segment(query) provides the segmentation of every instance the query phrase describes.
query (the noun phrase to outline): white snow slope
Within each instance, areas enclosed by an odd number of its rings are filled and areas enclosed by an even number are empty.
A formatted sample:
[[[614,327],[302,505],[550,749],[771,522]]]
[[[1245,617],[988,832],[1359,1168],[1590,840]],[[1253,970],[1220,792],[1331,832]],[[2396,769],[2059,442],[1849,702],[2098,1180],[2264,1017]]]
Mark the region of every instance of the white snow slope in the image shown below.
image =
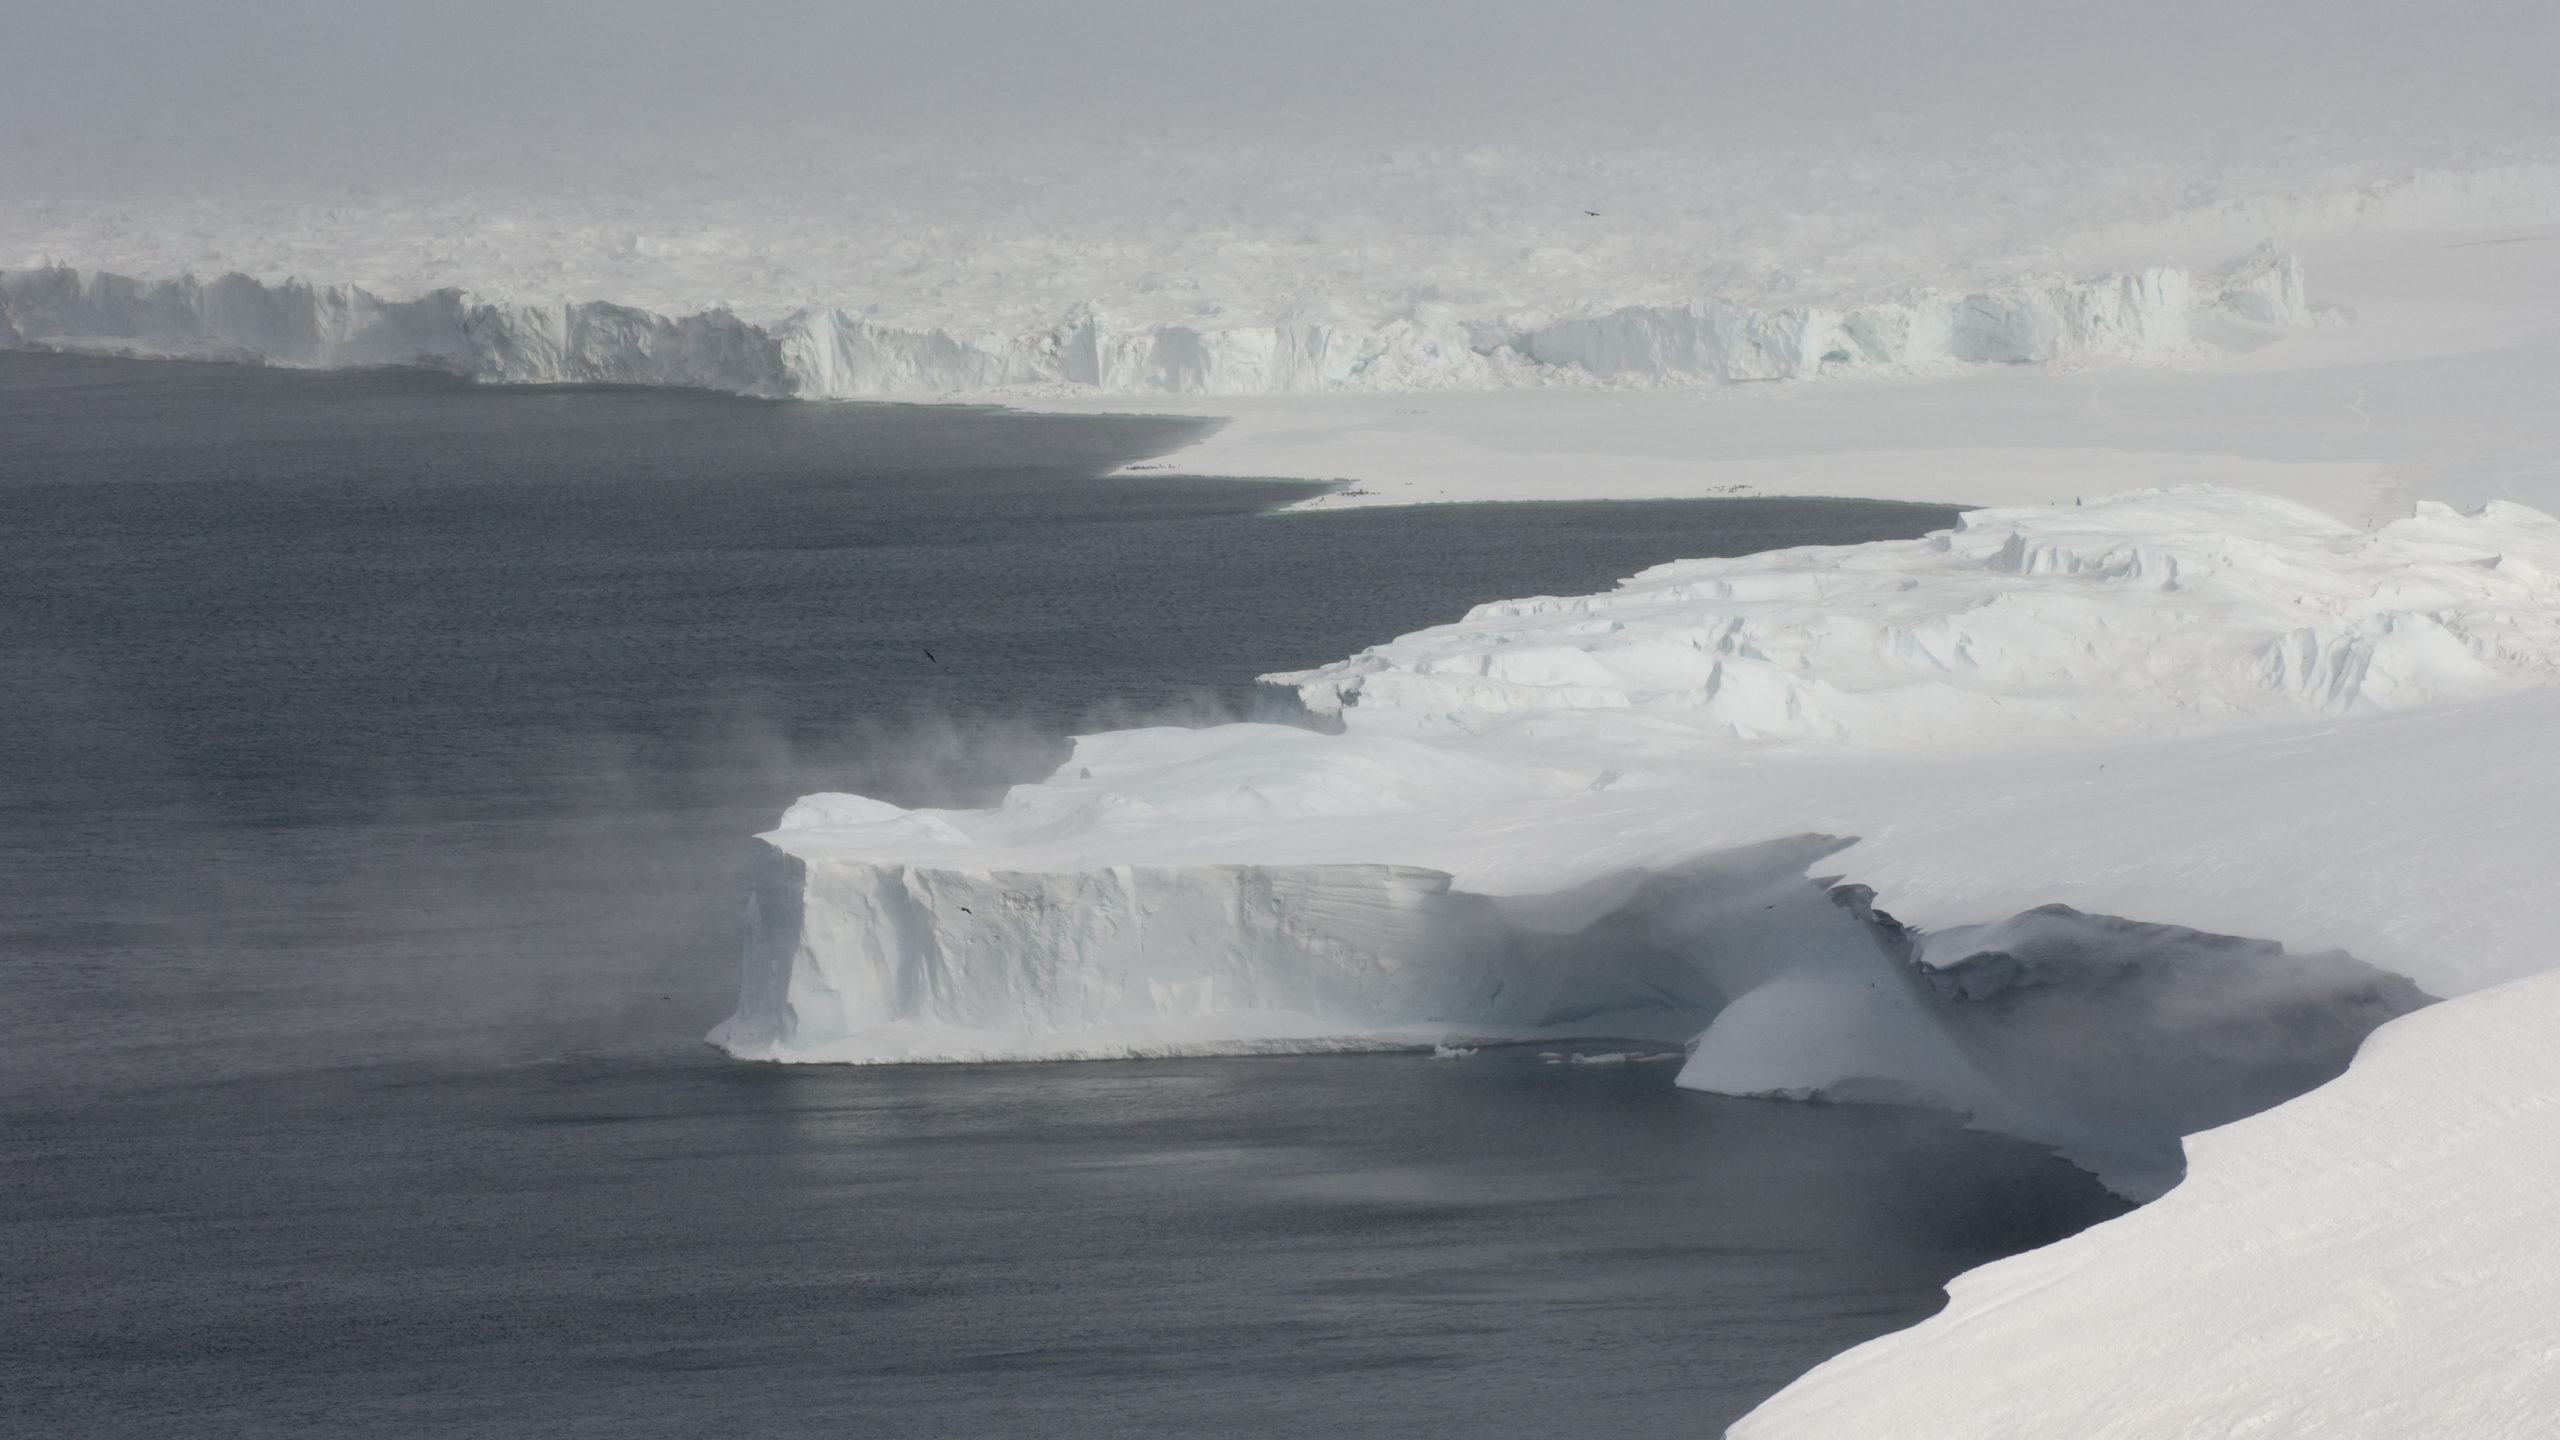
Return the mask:
[[[2547,1437],[2560,1413],[2560,1330],[2552,1303],[2560,1288],[2560,1187],[2552,1183],[2549,1158],[2560,1153],[2560,1072],[2551,1038],[2560,1027],[2560,976],[2544,974],[2409,1017],[2373,1034],[2348,1075],[2278,1110],[2190,1139],[2191,1178],[2153,1205],[2063,1243],[1959,1276],[1940,1317],[1827,1362],[1730,1430],[1737,1440],[1782,1436],[2082,1437],[2105,1440],[2242,1435],[2441,1437]]]

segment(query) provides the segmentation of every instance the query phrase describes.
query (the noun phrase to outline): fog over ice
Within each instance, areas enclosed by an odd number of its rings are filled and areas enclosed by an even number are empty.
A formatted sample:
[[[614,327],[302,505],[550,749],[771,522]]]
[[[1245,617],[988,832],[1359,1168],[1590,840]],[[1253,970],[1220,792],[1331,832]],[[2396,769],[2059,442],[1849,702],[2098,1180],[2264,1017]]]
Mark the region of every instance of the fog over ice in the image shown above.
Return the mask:
[[[2419,146],[2549,133],[2556,113],[2547,67],[2560,50],[2560,10],[2528,0],[2099,4],[2083,0],[1820,0],[1799,4],[1622,0],[1565,8],[1522,0],[1312,0],[1281,7],[1114,0],[1097,3],[751,0],[711,7],[686,0],[453,0],[430,6],[371,0],[19,0],[9,8],[9,79],[0,88],[0,183],[21,190],[452,181],[631,169],[628,182],[670,178],[660,169],[891,143],[1158,136],[1539,142],[1561,129],[1675,135],[1741,146],[1818,136],[1925,146],[1964,135],[2008,134],[2137,154],[2190,145],[2263,147],[2386,136]]]

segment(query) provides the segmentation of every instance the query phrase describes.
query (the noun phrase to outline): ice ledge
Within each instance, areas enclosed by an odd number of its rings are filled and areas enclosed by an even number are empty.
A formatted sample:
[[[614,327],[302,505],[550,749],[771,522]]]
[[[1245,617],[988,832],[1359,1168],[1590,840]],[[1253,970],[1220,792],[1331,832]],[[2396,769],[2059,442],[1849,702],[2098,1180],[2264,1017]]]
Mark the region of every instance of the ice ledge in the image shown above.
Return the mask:
[[[300,367],[427,365],[493,383],[617,383],[703,387],[761,397],[840,398],[1061,389],[1124,395],[1423,390],[1610,381],[1672,384],[1806,378],[1825,372],[2105,358],[2172,360],[2212,353],[2191,322],[2282,328],[2311,320],[2298,261],[2267,247],[2206,278],[2173,266],[2092,277],[2027,280],[1963,294],[1918,288],[1889,300],[1767,309],[1715,296],[1682,306],[1628,306],[1564,316],[1465,315],[1433,305],[1368,320],[1122,327],[1091,305],[1075,306],[1049,326],[1021,331],[897,327],[838,306],[812,306],[771,324],[751,323],[722,308],[675,316],[601,301],[529,303],[444,290],[397,300],[351,284],[265,283],[245,275],[147,279],[59,266],[0,271],[0,346],[246,360]]]
[[[1682,1086],[1732,1095],[1921,1103],[1961,1111],[1988,1127],[2054,1146],[2125,1194],[2149,1199],[2177,1180],[2180,1135],[2265,1107],[2338,1073],[2368,1029],[2426,1002],[2414,986],[2343,956],[2290,956],[2282,946],[2046,908],[2001,923],[1921,937],[1874,909],[1865,890],[1807,881],[1806,870],[1847,843],[1817,834],[1721,850],[1664,870],[1615,872],[1557,892],[1509,897],[1469,893],[1438,869],[1374,864],[1108,866],[1085,870],[980,869],[863,858],[817,841],[806,824],[759,838],[739,1011],[708,1038],[739,1058],[798,1062],[902,1063],[1328,1052],[1578,1039],[1687,1044]]]
[[[1976,515],[1936,538],[1668,566],[1606,596],[1508,602],[1380,649],[1338,734],[1256,724],[1083,736],[1064,768],[986,811],[910,811],[857,797],[809,797],[762,839],[740,1011],[719,1037],[737,1053],[775,1059],[955,1059],[1364,1046],[1529,1036],[1695,1036],[1684,1082],[1726,1093],[1920,1099],[2065,1149],[2130,1193],[2154,1193],[2175,1171],[2175,1140],[2334,1074],[2368,1028],[2433,993],[2458,995],[2547,965],[2534,894],[2559,778],[2545,741],[2560,707],[2560,525],[2513,505],[2463,517],[2434,506],[2376,535],[2261,496],[2182,490]],[[1879,696],[1842,726],[1736,727],[1709,707],[1648,702],[1746,664],[1812,695]],[[1385,674],[1460,688],[1385,693]],[[1752,714],[1821,718],[1806,700]]]

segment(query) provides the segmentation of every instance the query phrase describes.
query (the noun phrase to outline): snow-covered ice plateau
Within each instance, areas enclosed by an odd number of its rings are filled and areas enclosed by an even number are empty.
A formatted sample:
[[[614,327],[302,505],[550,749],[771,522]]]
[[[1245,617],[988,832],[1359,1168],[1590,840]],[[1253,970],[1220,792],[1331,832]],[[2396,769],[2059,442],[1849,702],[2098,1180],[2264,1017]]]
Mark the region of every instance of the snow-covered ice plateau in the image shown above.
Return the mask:
[[[695,386],[773,398],[874,398],[1068,387],[1110,395],[1403,391],[1625,380],[1680,382],[1803,379],[1821,374],[1950,365],[2120,358],[2171,361],[2214,352],[2195,336],[2192,317],[2283,327],[2309,321],[2300,261],[2265,247],[2200,280],[2176,265],[2076,278],[2022,278],[1972,292],[1928,290],[1857,305],[1795,304],[1771,311],[1724,295],[1549,320],[1419,305],[1364,319],[1269,318],[1206,324],[1125,322],[1089,302],[1027,330],[898,326],[838,305],[812,306],[760,325],[721,308],[669,315],[603,300],[545,302],[486,298],[455,288],[395,299],[353,284],[263,283],[237,271],[206,281],[189,274],[152,280],[58,266],[0,272],[0,344],[324,367],[415,364],[496,383],[616,383]]]
[[[801,168],[729,157],[707,181],[658,174],[400,189],[267,189],[146,199],[74,186],[10,196],[0,212],[0,344],[315,365],[426,364],[492,382],[684,384],[776,397],[1246,395],[1685,385],[2033,363],[2197,364],[2345,311],[2322,307],[2286,237],[2351,230],[2472,228],[2547,220],[2560,190],[2548,161],[2529,152],[2404,162],[2097,163],[2012,143],[1796,154],[1667,145],[1367,149],[1061,141],[800,156]]]

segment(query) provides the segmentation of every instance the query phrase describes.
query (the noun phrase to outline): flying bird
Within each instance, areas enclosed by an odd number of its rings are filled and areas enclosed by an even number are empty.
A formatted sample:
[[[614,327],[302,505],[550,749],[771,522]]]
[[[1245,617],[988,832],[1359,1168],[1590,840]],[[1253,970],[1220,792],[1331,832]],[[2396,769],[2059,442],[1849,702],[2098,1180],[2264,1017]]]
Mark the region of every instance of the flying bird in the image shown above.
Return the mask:
[[[923,652],[926,656],[929,662],[938,663],[938,661],[929,648],[925,648]]]

